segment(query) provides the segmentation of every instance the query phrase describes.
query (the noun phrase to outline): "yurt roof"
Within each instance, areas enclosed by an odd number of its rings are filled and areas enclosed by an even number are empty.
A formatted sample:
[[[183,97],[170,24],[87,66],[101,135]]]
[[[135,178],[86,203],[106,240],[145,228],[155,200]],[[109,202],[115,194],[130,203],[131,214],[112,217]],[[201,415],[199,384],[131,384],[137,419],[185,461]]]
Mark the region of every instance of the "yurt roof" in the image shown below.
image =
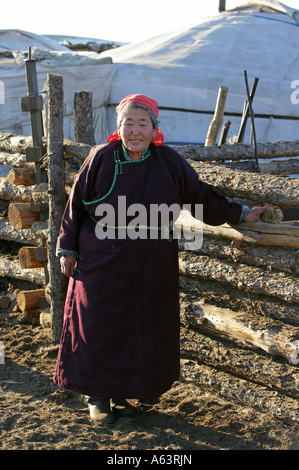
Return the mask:
[[[250,85],[255,77],[260,78],[254,101],[254,110],[257,117],[257,134],[260,141],[298,138],[293,134],[299,126],[299,106],[291,102],[292,82],[299,80],[299,38],[298,11],[276,1],[250,2],[232,10],[225,11],[209,18],[199,19],[192,25],[148,39],[105,52],[100,56],[111,56],[116,69],[109,98],[110,108],[110,131],[115,125],[115,117],[114,106],[126,95],[133,93],[145,93],[157,100],[160,108],[160,122],[165,134],[166,141],[183,143],[203,141],[216,104],[219,86],[227,86],[229,90],[226,105],[227,118],[232,120],[232,132],[237,133],[246,93],[242,71],[247,69]]]

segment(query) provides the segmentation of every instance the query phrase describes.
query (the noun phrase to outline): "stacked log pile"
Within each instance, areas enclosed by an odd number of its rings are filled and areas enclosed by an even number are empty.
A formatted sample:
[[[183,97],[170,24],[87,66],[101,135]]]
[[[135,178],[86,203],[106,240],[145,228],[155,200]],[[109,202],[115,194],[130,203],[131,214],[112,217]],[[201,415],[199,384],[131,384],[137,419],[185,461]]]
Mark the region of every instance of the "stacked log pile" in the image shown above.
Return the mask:
[[[181,296],[181,330],[182,380],[195,382],[204,389],[214,390],[224,396],[271,413],[277,417],[294,420],[298,419],[299,403],[299,310],[298,306],[299,294],[299,223],[298,218],[294,220],[284,220],[281,224],[245,223],[233,227],[226,224],[219,227],[212,227],[191,219],[190,231],[194,233],[203,231],[203,243],[195,246],[190,250],[184,240],[180,241],[179,261]],[[30,139],[0,132],[0,161],[15,167],[8,176],[0,179],[0,199],[7,208],[3,210],[0,226],[0,239],[19,242],[20,250],[18,260],[0,263],[0,276],[14,276],[30,280],[36,284],[36,292],[26,299],[26,291],[19,298],[20,310],[24,311],[30,303],[32,312],[43,312],[41,306],[47,300],[45,281],[41,265],[45,260],[45,251],[41,248],[47,245],[48,227],[46,222],[31,221],[31,226],[24,225],[18,210],[23,214],[23,204],[31,203],[48,205],[47,185],[33,186],[30,177],[30,164],[26,163],[24,153]],[[251,206],[263,204],[278,206],[285,212],[285,219],[291,211],[296,215],[299,208],[298,180],[286,176],[278,176],[277,169],[281,164],[284,175],[286,166],[281,163],[261,163],[262,174],[253,173],[250,168],[253,152],[251,146],[239,145],[223,146],[222,152],[216,147],[179,147],[179,151],[197,171],[200,178],[213,186],[217,192],[230,198]],[[64,141],[63,146],[65,161],[65,194],[69,194],[71,186],[79,168],[89,152],[90,145]],[[299,154],[299,141],[273,144],[264,144],[259,147],[259,158],[266,159],[269,153],[275,159],[284,156],[291,158]],[[183,213],[179,223],[186,224],[190,222],[190,216]],[[247,165],[246,171],[240,168],[239,161],[245,154],[246,160],[241,165]]]
[[[283,160],[277,164],[261,163],[263,174],[256,174],[250,166],[251,155],[247,153],[248,161],[238,164],[237,159],[239,145],[226,146],[222,155],[217,147],[179,148],[195,169],[202,180],[212,185],[217,193],[252,207],[263,204],[282,208],[286,219],[280,224],[242,222],[239,226],[223,225],[215,228],[196,221],[184,212],[177,224],[187,225],[194,234],[203,232],[202,243],[180,242],[179,262],[181,291],[181,323],[182,378],[187,381],[193,381],[205,388],[213,389],[224,396],[253,405],[278,417],[294,420],[298,420],[299,404],[299,305],[299,188],[298,179],[278,174],[279,165],[286,168]],[[285,148],[291,150],[289,157],[299,154],[298,143],[286,143]],[[263,145],[260,150],[260,158],[267,158]],[[283,157],[278,143],[275,157]],[[275,148],[275,144],[265,144],[270,150]],[[219,158],[230,159],[229,163],[220,162]],[[240,165],[247,166],[246,171],[238,169]]]
[[[32,144],[32,138],[3,132],[0,135],[0,165],[11,169],[6,176],[0,177],[0,241],[8,244],[13,243],[19,245],[18,255],[8,257],[6,254],[0,255],[0,277],[18,281],[25,281],[31,289],[20,292],[17,297],[18,308],[24,319],[35,323],[39,321],[48,326],[52,324],[50,317],[50,298],[45,273],[45,265],[48,261],[49,221],[39,221],[39,213],[34,210],[34,206],[41,206],[45,211],[49,211],[49,202],[48,183],[41,183],[36,186],[34,164],[26,161],[26,148]],[[82,161],[75,156],[65,155],[65,196],[69,194],[73,182]],[[66,150],[69,142],[65,141]]]

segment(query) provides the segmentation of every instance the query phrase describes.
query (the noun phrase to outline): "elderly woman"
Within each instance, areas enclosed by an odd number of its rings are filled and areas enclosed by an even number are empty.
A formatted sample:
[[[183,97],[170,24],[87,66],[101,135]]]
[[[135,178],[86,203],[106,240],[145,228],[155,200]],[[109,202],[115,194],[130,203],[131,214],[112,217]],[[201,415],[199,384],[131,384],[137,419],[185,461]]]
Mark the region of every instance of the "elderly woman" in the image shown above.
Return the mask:
[[[124,414],[132,413],[133,409],[126,399],[146,399],[159,396],[169,389],[179,377],[180,354],[179,341],[179,284],[177,239],[162,237],[162,231],[156,230],[156,236],[151,236],[151,227],[146,226],[142,237],[120,236],[121,227],[114,225],[113,236],[98,236],[97,225],[104,221],[102,207],[112,207],[117,215],[125,219],[125,226],[129,225],[131,218],[119,212],[119,197],[125,198],[126,207],[141,203],[148,211],[154,205],[188,204],[194,209],[197,205],[203,205],[203,219],[206,224],[217,225],[225,223],[238,224],[242,219],[258,221],[263,208],[250,210],[217,195],[210,186],[200,181],[197,174],[182,156],[171,148],[163,144],[163,135],[158,128],[158,106],[156,101],[143,95],[130,95],[122,100],[117,109],[118,120],[117,131],[109,137],[107,144],[95,146],[79,171],[66,206],[56,250],[61,255],[61,270],[66,276],[70,276],[65,305],[63,330],[54,380],[60,386],[87,396],[91,418],[105,423],[114,421],[114,411]]]

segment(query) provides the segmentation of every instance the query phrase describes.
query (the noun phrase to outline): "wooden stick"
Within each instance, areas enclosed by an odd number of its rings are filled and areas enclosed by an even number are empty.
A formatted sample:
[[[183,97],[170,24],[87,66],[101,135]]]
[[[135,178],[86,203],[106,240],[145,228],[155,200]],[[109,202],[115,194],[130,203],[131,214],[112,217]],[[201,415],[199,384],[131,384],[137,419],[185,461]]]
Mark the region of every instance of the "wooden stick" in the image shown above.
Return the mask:
[[[92,93],[85,91],[75,92],[74,99],[75,121],[75,133],[77,142],[84,143],[93,146],[96,142],[95,143],[93,124],[92,101]]]
[[[249,110],[250,112],[249,105],[249,100],[245,101],[241,124],[238,135],[237,142],[239,143],[243,143],[245,132],[247,122],[249,115]],[[255,94],[259,78],[256,77],[253,84],[252,88],[250,92],[250,96],[251,102],[253,101]]]
[[[247,75],[247,71],[245,70],[244,69],[244,74],[246,89],[247,93],[248,103],[251,121],[251,125],[253,144],[254,148],[255,160],[256,171],[259,172],[259,166],[257,150],[257,146],[256,135],[254,119],[254,113],[252,105],[252,100],[250,94],[249,88]]]
[[[224,124],[222,130],[219,140],[218,145],[224,145],[226,143],[227,137],[231,123],[231,121],[227,120]]]
[[[212,146],[216,145],[217,137],[223,121],[225,106],[226,101],[228,92],[228,88],[222,85],[219,89],[214,116],[210,124],[205,142],[205,146]]]
[[[59,343],[62,329],[65,294],[68,278],[61,273],[60,268],[60,262],[56,254],[56,243],[59,232],[62,216],[65,208],[64,173],[63,134],[63,78],[59,76],[55,76],[48,74],[47,84],[48,92],[48,152],[50,156],[48,171],[49,193],[49,219],[48,260],[49,270],[49,293],[51,300],[52,325],[53,339],[55,343]]]

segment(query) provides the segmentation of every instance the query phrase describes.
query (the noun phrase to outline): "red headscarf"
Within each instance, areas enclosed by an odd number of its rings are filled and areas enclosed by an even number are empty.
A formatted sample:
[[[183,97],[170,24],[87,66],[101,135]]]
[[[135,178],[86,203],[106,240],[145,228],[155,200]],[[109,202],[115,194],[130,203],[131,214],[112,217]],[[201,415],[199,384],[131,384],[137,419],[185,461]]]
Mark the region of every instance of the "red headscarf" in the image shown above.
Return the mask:
[[[133,94],[129,95],[122,100],[116,108],[117,113],[123,110],[126,105],[131,102],[137,103],[143,105],[147,107],[154,113],[157,118],[158,116],[158,102],[153,99],[142,94]],[[162,132],[158,128],[156,136],[153,143],[158,146],[162,146],[164,143],[164,137]],[[107,140],[107,142],[111,142],[116,141],[121,139],[117,131],[111,134]]]

